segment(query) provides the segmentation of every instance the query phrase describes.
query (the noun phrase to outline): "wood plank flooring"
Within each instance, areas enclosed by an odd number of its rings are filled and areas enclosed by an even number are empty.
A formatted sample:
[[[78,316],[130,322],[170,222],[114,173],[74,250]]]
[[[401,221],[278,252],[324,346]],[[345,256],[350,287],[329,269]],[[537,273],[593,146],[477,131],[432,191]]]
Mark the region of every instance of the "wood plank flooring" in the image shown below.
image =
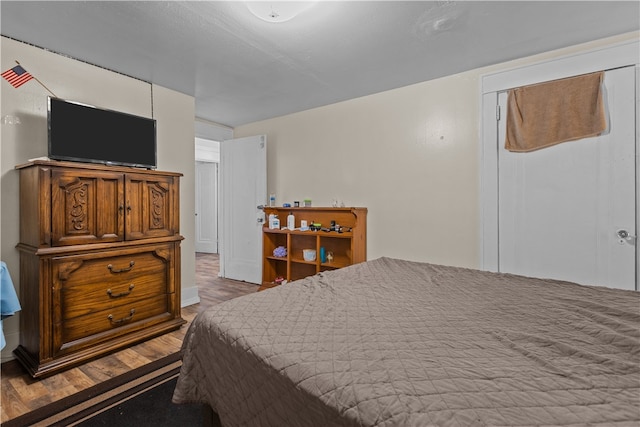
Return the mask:
[[[81,391],[101,382],[171,354],[179,350],[188,326],[198,312],[208,307],[236,297],[257,291],[258,285],[219,278],[219,258],[217,254],[205,254],[197,253],[196,258],[196,282],[201,303],[182,308],[182,316],[188,323],[177,330],[49,377],[37,380],[31,378],[16,361],[2,363],[0,375],[0,424],[52,402]]]

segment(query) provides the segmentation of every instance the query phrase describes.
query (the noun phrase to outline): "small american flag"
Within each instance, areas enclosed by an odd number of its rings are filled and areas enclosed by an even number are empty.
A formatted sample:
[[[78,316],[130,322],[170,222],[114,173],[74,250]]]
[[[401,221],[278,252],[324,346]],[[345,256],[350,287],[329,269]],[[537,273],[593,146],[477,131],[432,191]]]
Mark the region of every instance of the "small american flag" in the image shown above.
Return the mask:
[[[18,65],[2,73],[1,76],[9,82],[13,87],[17,88],[19,87],[33,78],[34,77],[23,68],[19,65]]]

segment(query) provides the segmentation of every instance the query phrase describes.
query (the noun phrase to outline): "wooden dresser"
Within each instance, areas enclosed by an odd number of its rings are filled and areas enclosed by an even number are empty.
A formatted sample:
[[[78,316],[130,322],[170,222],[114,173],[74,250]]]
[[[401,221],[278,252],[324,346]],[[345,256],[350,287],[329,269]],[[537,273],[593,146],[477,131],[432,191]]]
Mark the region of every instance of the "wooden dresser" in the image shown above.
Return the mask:
[[[17,247],[20,252],[20,299],[22,306],[20,325],[20,345],[13,353],[34,378],[47,376],[102,355],[178,328],[185,323],[180,314],[180,243],[183,238],[179,233],[179,173],[70,162],[34,161],[17,167],[20,174],[20,242]]]

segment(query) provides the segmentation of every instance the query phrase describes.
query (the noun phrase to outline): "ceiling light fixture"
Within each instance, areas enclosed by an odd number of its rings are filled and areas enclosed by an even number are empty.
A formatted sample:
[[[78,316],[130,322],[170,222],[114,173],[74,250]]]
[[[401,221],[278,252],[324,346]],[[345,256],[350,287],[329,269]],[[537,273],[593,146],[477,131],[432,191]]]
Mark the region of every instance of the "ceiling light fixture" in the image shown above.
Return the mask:
[[[247,2],[247,6],[250,12],[257,17],[267,22],[274,23],[280,23],[288,21],[294,18],[313,5],[316,1],[255,1],[251,2]]]

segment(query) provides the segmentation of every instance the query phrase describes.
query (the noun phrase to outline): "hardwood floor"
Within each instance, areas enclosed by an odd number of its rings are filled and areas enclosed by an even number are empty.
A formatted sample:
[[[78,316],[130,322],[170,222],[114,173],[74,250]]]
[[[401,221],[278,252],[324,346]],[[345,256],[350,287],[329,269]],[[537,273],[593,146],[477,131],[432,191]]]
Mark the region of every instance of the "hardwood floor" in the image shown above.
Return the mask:
[[[182,316],[188,323],[177,330],[103,357],[47,378],[33,380],[16,361],[4,362],[1,367],[0,392],[0,424],[52,402],[81,391],[101,382],[171,354],[179,350],[188,326],[198,312],[212,305],[243,295],[257,291],[258,285],[219,278],[219,258],[217,254],[205,254],[197,253],[196,258],[196,282],[201,303],[182,308]]]

